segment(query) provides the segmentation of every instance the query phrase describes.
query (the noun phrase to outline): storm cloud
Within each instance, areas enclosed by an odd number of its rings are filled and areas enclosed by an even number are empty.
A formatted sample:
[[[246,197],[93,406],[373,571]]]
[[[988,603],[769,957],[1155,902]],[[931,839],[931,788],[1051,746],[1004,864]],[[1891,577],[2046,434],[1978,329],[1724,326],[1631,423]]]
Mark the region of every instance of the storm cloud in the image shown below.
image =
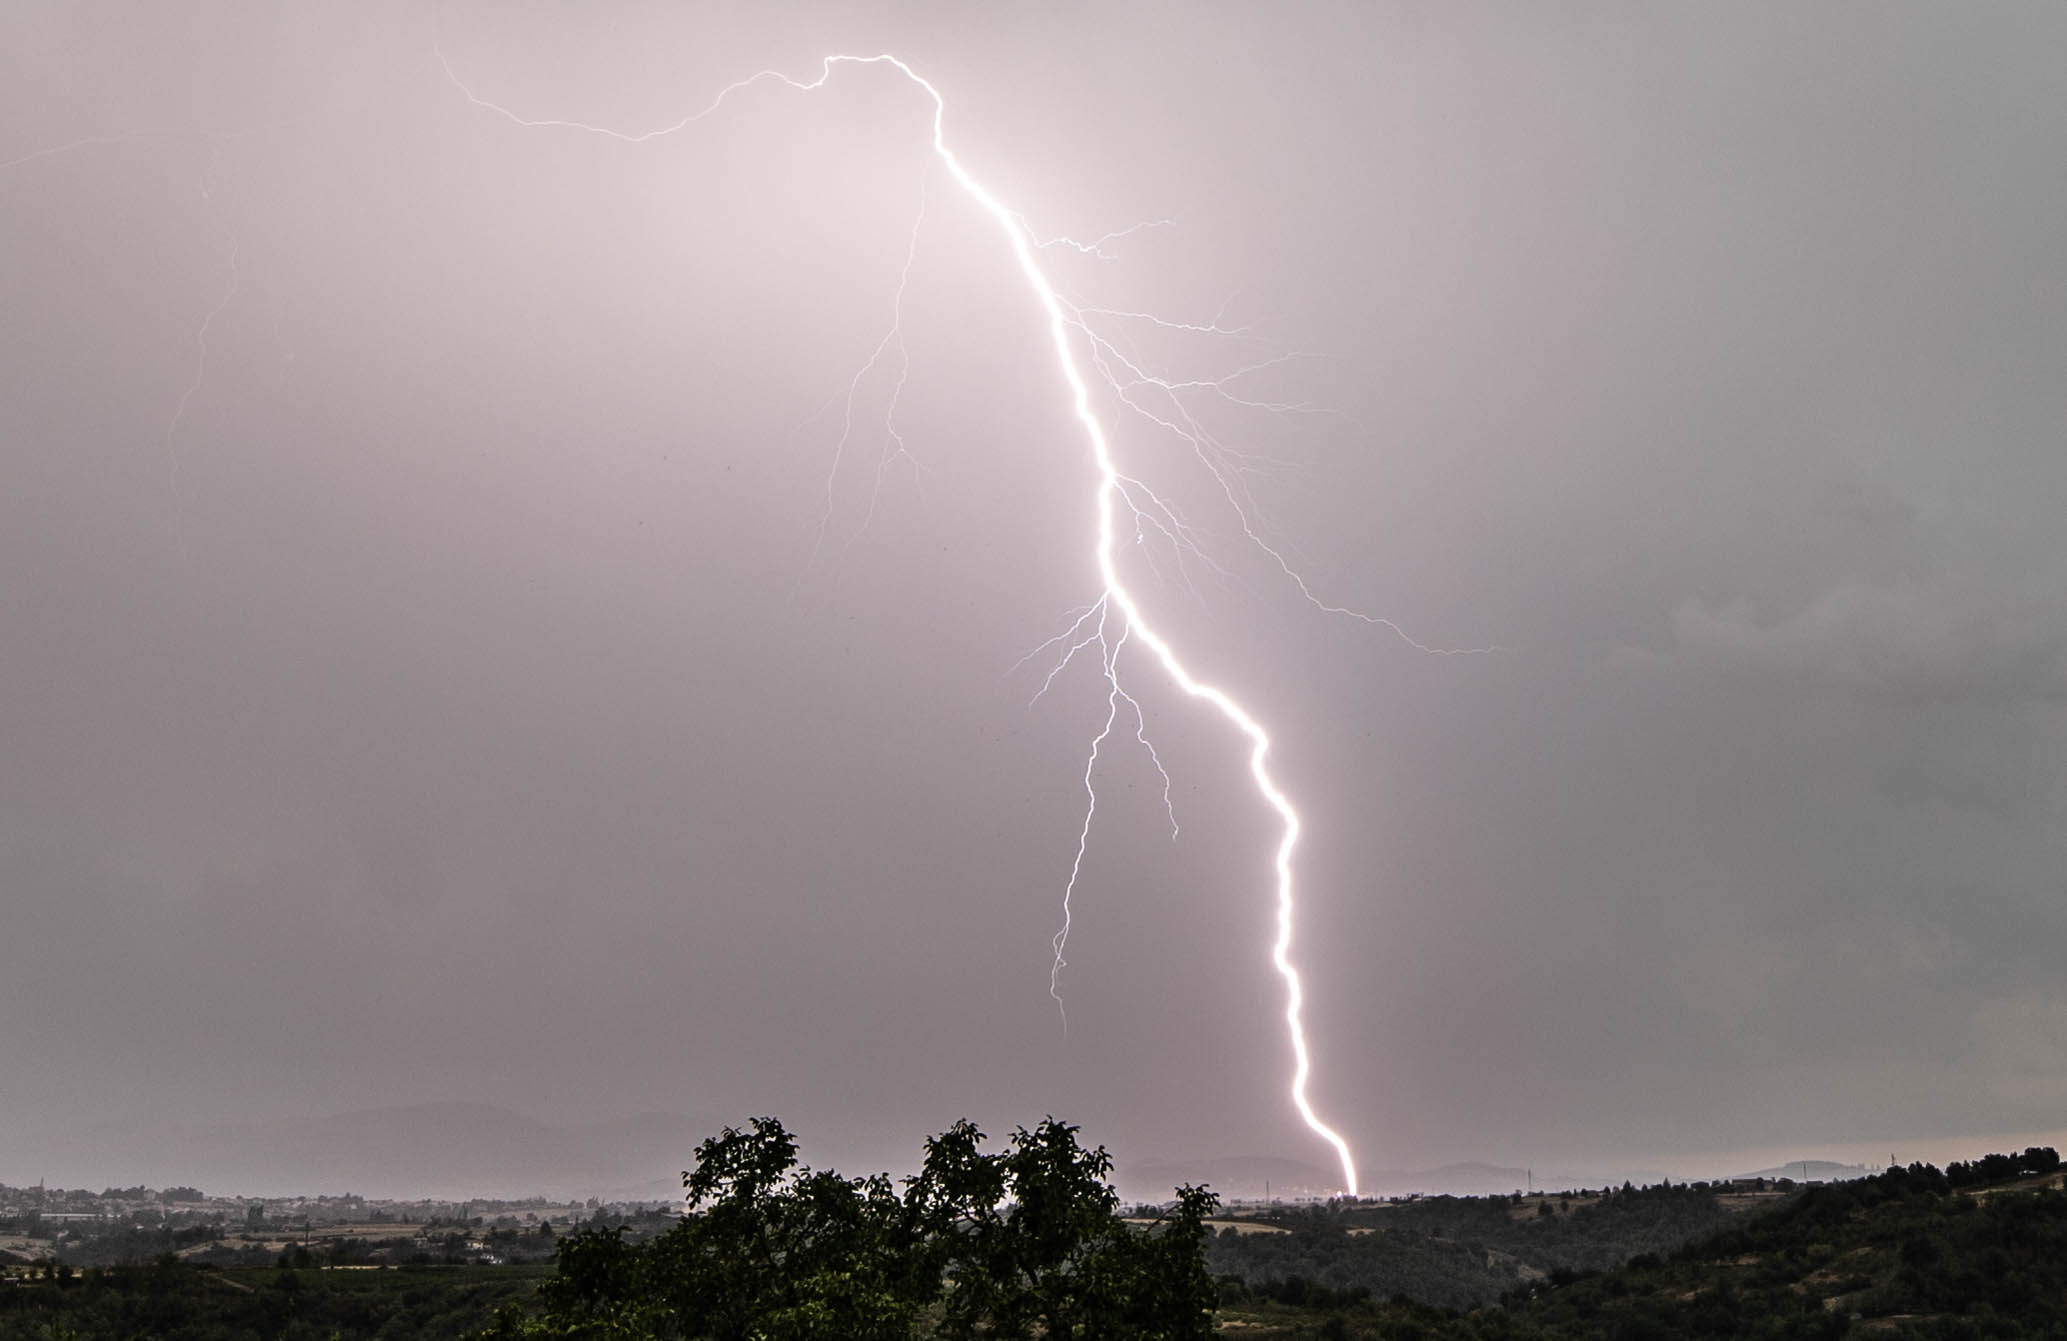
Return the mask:
[[[2064,1125],[2067,607],[2065,12],[2056,6],[1211,5],[750,7],[226,4],[11,6],[0,25],[0,1180],[178,1182],[227,1127],[418,1104],[480,1104],[588,1132],[654,1112],[712,1123],[778,1113],[819,1161],[880,1168],[963,1114],[994,1128],[1060,1114],[1126,1158],[1326,1157],[1291,1109],[1269,898],[1270,819],[1247,786],[1241,740],[1136,659],[1133,685],[1172,791],[1125,724],[1105,750],[1058,1019],[1047,976],[1106,687],[1092,665],[1023,661],[1095,598],[1089,469],[1040,318],[994,227],[929,159],[930,103],[886,67],[847,67],[815,93],[762,81],[674,132],[635,141],[499,116],[642,132],[673,126],[758,69],[814,78],[825,53],[895,51],[942,90],[955,152],[1041,236],[1108,242],[1042,256],[1117,348],[1172,381],[1237,380],[1188,400],[1225,452],[1251,525],[1312,587],[1307,602],[1181,443],[1138,416],[1117,429],[1126,469],[1166,491],[1199,549],[1148,529],[1127,562],[1164,627],[1271,727],[1275,768],[1305,814],[1298,930],[1319,1107],[1374,1169],[1466,1160],[1691,1168],[1757,1148],[1853,1156]]]

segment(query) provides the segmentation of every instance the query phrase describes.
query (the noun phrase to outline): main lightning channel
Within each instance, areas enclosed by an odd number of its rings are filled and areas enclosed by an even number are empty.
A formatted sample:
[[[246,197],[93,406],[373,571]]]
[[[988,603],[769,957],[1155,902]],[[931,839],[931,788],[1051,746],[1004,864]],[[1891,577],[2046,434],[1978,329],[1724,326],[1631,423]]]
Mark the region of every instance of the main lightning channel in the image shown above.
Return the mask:
[[[1301,977],[1291,958],[1296,901],[1292,857],[1302,830],[1298,812],[1267,766],[1271,739],[1259,721],[1225,690],[1196,676],[1154,625],[1120,574],[1116,554],[1118,515],[1127,483],[1117,464],[1107,431],[1093,406],[1090,384],[1072,342],[1069,306],[1041,268],[1035,253],[1043,245],[1023,218],[997,198],[963,166],[945,140],[945,96],[901,58],[887,53],[870,56],[839,54],[822,57],[820,75],[808,81],[767,69],[725,86],[704,108],[665,127],[633,133],[562,119],[529,120],[477,95],[459,78],[439,48],[438,57],[448,78],[471,103],[523,126],[574,129],[636,144],[671,134],[716,112],[735,92],[770,80],[807,93],[823,87],[841,65],[883,65],[893,68],[925,93],[933,105],[931,150],[955,182],[1000,227],[1025,282],[1045,314],[1057,367],[1070,393],[1071,409],[1089,444],[1097,475],[1095,559],[1103,590],[1102,607],[1121,616],[1120,640],[1141,643],[1187,696],[1208,703],[1249,742],[1249,770],[1258,793],[1280,821],[1280,837],[1274,854],[1276,931],[1270,958],[1287,992],[1284,1015],[1294,1059],[1289,1095],[1304,1124],[1334,1149],[1339,1161],[1345,1193],[1358,1193],[1357,1167],[1346,1139],[1318,1116],[1306,1092],[1313,1068],[1302,1020],[1304,995]],[[1116,647],[1105,654],[1109,677]]]
[[[1292,855],[1302,828],[1295,807],[1266,767],[1271,740],[1259,722],[1225,691],[1195,676],[1151,622],[1118,571],[1115,546],[1121,478],[1105,427],[1092,406],[1090,389],[1070,339],[1071,322],[1061,297],[1037,263],[1034,238],[1019,216],[995,197],[963,167],[944,139],[945,101],[937,89],[898,58],[887,54],[873,57],[829,56],[814,87],[825,83],[837,63],[888,63],[924,90],[934,103],[932,149],[959,186],[994,219],[1007,239],[1022,274],[1046,314],[1057,363],[1070,392],[1073,412],[1089,441],[1099,477],[1096,498],[1098,525],[1096,560],[1106,599],[1125,617],[1125,635],[1144,644],[1187,695],[1207,702],[1250,741],[1250,770],[1257,788],[1283,826],[1276,854],[1276,935],[1271,958],[1287,989],[1285,1016],[1295,1059],[1290,1095],[1305,1124],[1335,1150],[1342,1169],[1345,1191],[1353,1197],[1358,1191],[1356,1166],[1348,1142],[1317,1115],[1306,1093],[1312,1065],[1302,1023],[1303,984],[1290,958],[1295,907]]]

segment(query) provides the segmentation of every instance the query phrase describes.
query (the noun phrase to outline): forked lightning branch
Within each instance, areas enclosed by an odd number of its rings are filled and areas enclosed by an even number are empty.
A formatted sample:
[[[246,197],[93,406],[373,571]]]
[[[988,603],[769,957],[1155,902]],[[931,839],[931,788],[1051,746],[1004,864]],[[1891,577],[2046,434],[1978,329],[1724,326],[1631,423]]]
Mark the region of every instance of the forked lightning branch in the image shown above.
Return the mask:
[[[525,128],[579,131],[635,143],[670,135],[718,111],[734,94],[758,84],[777,84],[802,93],[819,90],[846,66],[890,71],[928,99],[933,107],[931,150],[957,187],[996,224],[1015,272],[1045,314],[1058,389],[1067,399],[1087,450],[1091,521],[1087,539],[1101,588],[1072,627],[1045,646],[1059,649],[1057,668],[1079,654],[1094,655],[1108,687],[1108,713],[1092,742],[1085,772],[1086,812],[1063,898],[1061,929],[1055,935],[1050,987],[1060,1005],[1060,978],[1069,931],[1070,909],[1098,802],[1094,773],[1099,750],[1120,723],[1123,710],[1134,719],[1134,735],[1146,745],[1138,706],[1124,687],[1122,657],[1146,656],[1189,696],[1210,706],[1247,744],[1248,769],[1257,797],[1279,822],[1274,857],[1275,934],[1269,956],[1284,986],[1284,1017],[1292,1054],[1289,1096],[1304,1123],[1336,1152],[1345,1193],[1357,1194],[1356,1165],[1347,1141],[1315,1112],[1307,1093],[1312,1064],[1302,1020],[1302,980],[1291,956],[1297,902],[1293,859],[1302,828],[1296,808],[1269,768],[1270,738],[1260,721],[1227,691],[1200,677],[1160,630],[1119,570],[1118,547],[1126,537],[1153,532],[1183,545],[1186,527],[1145,481],[1121,470],[1106,426],[1093,404],[1093,380],[1109,388],[1127,405],[1187,441],[1212,473],[1253,541],[1263,543],[1248,524],[1233,473],[1209,435],[1184,411],[1151,411],[1128,393],[1144,386],[1175,392],[1174,384],[1149,375],[1091,329],[1084,312],[1066,300],[1039,263],[1043,244],[1020,215],[992,194],[959,160],[945,139],[946,103],[939,89],[895,55],[826,56],[815,79],[762,70],[723,88],[704,108],[669,125],[634,133],[570,120],[531,119],[474,93],[439,49],[439,59],[451,83],[474,105]],[[1275,550],[1263,548],[1297,582],[1302,597],[1319,605]],[[1103,240],[1070,246],[1095,254]]]

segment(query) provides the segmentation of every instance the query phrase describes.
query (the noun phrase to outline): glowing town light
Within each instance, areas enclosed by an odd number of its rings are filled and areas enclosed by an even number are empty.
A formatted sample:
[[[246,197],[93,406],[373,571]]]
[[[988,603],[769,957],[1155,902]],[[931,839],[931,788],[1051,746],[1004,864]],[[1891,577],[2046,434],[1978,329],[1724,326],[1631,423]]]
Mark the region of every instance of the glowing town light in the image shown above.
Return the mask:
[[[1068,389],[1072,411],[1088,441],[1094,466],[1095,560],[1102,586],[1099,599],[1060,640],[1074,651],[1098,642],[1109,689],[1107,722],[1094,741],[1084,779],[1090,800],[1064,900],[1064,925],[1055,938],[1051,990],[1060,1006],[1059,979],[1069,927],[1069,899],[1075,888],[1098,798],[1090,780],[1098,746],[1111,733],[1121,700],[1134,704],[1120,687],[1116,659],[1127,641],[1139,642],[1186,694],[1210,705],[1249,742],[1249,771],[1258,792],[1282,826],[1274,858],[1276,932],[1270,959],[1285,985],[1285,1020],[1295,1061],[1288,1094],[1306,1126],[1335,1149],[1347,1195],[1359,1189],[1356,1168],[1348,1142],[1317,1115],[1306,1093],[1312,1065],[1302,1022],[1303,987],[1291,957],[1296,903],[1292,856],[1301,831],[1298,813],[1267,767],[1270,738],[1258,721],[1226,691],[1197,677],[1158,631],[1120,575],[1116,555],[1119,511],[1158,527],[1183,529],[1144,487],[1119,471],[1103,424],[1092,406],[1090,384],[1071,338],[1072,330],[1090,335],[1040,267],[1036,253],[1043,245],[1020,216],[1001,202],[962,166],[944,138],[945,103],[940,91],[895,55],[827,55],[816,78],[804,81],[775,71],[762,71],[724,87],[705,108],[668,126],[632,133],[561,119],[532,120],[477,96],[438,52],[447,77],[471,103],[523,127],[576,129],[636,144],[669,135],[715,112],[734,92],[768,80],[803,92],[822,88],[841,65],[888,65],[924,92],[933,102],[931,149],[956,183],[1000,228],[1022,277],[1046,315],[1057,368]],[[1094,361],[1112,382],[1106,361],[1117,353],[1091,336]],[[1107,238],[1068,246],[1094,254]],[[1149,497],[1148,514],[1133,498],[1129,487]],[[1209,461],[1224,490],[1232,488],[1225,474]],[[1200,439],[1180,426],[1175,430],[1199,448]],[[1118,632],[1108,636],[1105,621],[1117,615]],[[1134,371],[1135,380],[1174,386]],[[1359,616],[1406,635],[1389,621]],[[1277,551],[1264,548],[1298,581]],[[1088,625],[1093,631],[1080,641],[1069,640]],[[1320,605],[1301,580],[1301,595]]]

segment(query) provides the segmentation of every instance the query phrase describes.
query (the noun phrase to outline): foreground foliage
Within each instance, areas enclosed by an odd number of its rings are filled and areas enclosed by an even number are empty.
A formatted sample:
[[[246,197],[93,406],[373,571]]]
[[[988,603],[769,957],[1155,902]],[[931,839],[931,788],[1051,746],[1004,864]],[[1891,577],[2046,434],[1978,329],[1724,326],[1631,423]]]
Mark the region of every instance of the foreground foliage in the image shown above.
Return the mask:
[[[1121,1221],[1106,1151],[1080,1147],[1074,1127],[1051,1119],[1015,1132],[1006,1150],[986,1153],[981,1132],[965,1121],[927,1142],[924,1168],[897,1188],[885,1174],[853,1179],[797,1166],[795,1139],[771,1118],[705,1141],[684,1181],[691,1214],[653,1241],[635,1245],[620,1228],[585,1231],[561,1243],[558,1276],[539,1290],[540,1312],[505,1309],[492,1336],[757,1339],[942,1337],[1163,1339],[1211,1336],[1216,1293],[1201,1253],[1202,1220],[1217,1199],[1202,1189],[1180,1188],[1175,1209],[1145,1229]]]

